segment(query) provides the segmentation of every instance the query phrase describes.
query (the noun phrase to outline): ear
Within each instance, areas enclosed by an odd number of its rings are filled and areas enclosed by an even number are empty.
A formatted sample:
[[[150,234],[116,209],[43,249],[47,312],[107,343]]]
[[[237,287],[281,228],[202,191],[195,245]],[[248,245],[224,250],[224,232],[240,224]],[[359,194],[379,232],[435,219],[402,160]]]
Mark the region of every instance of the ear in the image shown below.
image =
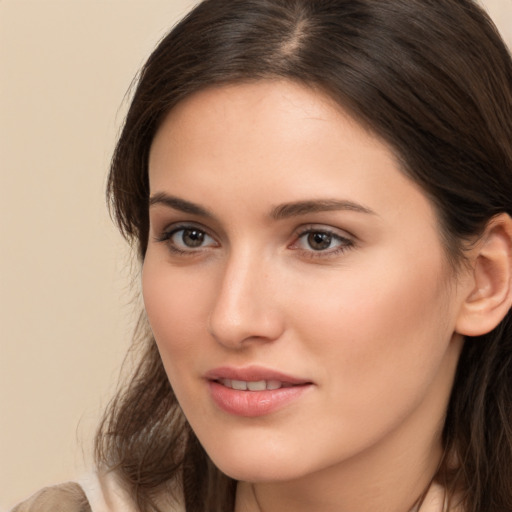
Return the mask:
[[[512,220],[508,214],[500,214],[492,219],[488,224],[471,258],[470,291],[463,303],[454,329],[460,334],[470,336],[480,336],[493,330],[503,319],[512,306]]]

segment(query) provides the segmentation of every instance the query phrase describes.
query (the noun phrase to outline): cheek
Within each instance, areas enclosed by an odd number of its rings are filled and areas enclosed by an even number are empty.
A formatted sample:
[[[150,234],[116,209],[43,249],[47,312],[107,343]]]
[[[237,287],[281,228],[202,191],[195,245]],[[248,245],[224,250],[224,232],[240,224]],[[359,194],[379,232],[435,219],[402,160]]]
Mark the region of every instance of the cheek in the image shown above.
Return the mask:
[[[201,278],[200,272],[185,272],[179,268],[175,268],[148,253],[143,267],[142,278],[142,286],[145,309],[152,330],[164,363],[167,370],[173,363],[179,369],[179,363],[188,358],[193,358],[204,341],[206,306],[209,297],[208,288],[208,282]]]
[[[331,274],[324,284],[324,292],[313,295],[294,311],[300,326],[297,330],[305,341],[309,340],[309,350],[317,357],[325,359],[323,378],[328,382],[336,383],[331,389],[348,389],[354,407],[381,395],[386,390],[391,393],[426,386],[434,377],[451,340],[453,317],[447,290],[443,282],[444,265],[441,254],[411,260],[390,254],[374,260],[379,264],[373,265],[363,263],[359,270],[355,267]],[[305,289],[316,289],[313,284],[302,281]]]
[[[197,410],[198,414],[205,414],[202,403],[195,394],[194,382],[197,378],[195,360],[204,348],[205,326],[203,308],[206,295],[205,282],[201,283],[197,275],[190,275],[182,269],[173,268],[164,260],[160,260],[148,251],[143,267],[142,278],[142,287],[145,309],[167,376],[177,398],[184,410]]]
[[[296,337],[300,337],[301,347],[307,346],[306,355],[318,371],[321,393],[314,418],[324,418],[323,427],[332,453],[336,456],[338,450],[348,456],[355,450],[363,449],[397,429],[423,404],[428,412],[419,423],[428,422],[427,416],[435,416],[446,407],[457,357],[452,357],[450,348],[452,315],[448,292],[442,281],[441,272],[443,265],[441,259],[434,261],[428,260],[406,265],[401,261],[383,273],[381,265],[366,265],[360,273],[355,267],[332,276],[324,282],[324,292],[311,293],[294,311]],[[303,278],[302,289],[318,289]]]

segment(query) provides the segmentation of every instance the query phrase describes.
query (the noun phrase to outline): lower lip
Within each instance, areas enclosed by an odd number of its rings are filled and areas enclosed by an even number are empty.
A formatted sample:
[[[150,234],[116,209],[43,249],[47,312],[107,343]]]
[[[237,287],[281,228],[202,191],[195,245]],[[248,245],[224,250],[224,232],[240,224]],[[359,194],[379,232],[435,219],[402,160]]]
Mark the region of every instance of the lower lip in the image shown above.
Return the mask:
[[[252,391],[240,391],[225,386],[215,381],[208,381],[209,389],[214,402],[222,410],[230,414],[246,417],[256,417],[269,414],[283,408],[292,402],[300,398],[304,392],[310,388],[311,384],[298,385],[289,387],[285,387],[274,390]]]

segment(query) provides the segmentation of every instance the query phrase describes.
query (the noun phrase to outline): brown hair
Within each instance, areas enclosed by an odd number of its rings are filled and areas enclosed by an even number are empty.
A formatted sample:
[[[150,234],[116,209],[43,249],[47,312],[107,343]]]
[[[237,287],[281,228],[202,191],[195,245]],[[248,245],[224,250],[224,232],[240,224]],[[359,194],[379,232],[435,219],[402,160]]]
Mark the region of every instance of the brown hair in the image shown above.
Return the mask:
[[[134,243],[143,260],[148,240],[148,154],[155,133],[170,110],[185,97],[210,85],[262,79],[284,78],[297,81],[327,93],[394,149],[406,174],[421,186],[436,207],[448,255],[456,266],[463,256],[464,240],[479,233],[492,217],[503,212],[512,214],[512,60],[489,17],[472,0],[205,0],[186,16],[159,44],[140,72],[134,96],[112,162],[108,191],[112,210],[123,234]],[[177,480],[182,483],[187,512],[233,511],[235,482],[216,470],[186,422],[170,386],[151,335],[142,328],[143,353],[133,378],[112,402],[95,441],[98,464],[117,470],[132,492],[142,511],[158,510],[151,497]],[[442,435],[447,456],[436,475],[451,492],[461,489],[466,512],[512,511],[512,325],[510,312],[492,333],[465,341]],[[458,463],[455,468],[448,466],[454,455]]]

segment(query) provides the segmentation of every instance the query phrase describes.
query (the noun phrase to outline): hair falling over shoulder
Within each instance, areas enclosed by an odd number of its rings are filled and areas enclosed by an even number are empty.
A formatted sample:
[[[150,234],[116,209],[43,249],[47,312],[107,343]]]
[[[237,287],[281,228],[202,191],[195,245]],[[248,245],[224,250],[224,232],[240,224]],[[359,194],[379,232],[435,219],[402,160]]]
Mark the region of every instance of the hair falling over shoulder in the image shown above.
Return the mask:
[[[406,174],[421,187],[436,207],[449,260],[455,268],[463,262],[463,241],[480,233],[491,218],[503,212],[512,215],[512,59],[491,20],[473,0],[206,0],[198,4],[158,45],[140,72],[127,117],[113,157],[108,185],[109,204],[122,233],[136,248],[143,261],[148,239],[148,157],[153,137],[167,113],[186,96],[212,85],[278,78],[292,79],[328,94],[395,150]],[[136,336],[136,347],[140,352],[139,365],[111,403],[96,437],[96,456],[99,467],[116,470],[130,490],[142,512],[158,511],[155,496],[162,491],[183,493],[187,512],[233,511],[236,482],[219,472],[209,459],[185,419],[169,383],[153,339],[142,316]],[[485,336],[466,339],[455,380],[443,432],[445,455],[435,479],[447,487],[451,496],[462,497],[464,512],[512,511],[512,321],[510,311],[498,327]]]

